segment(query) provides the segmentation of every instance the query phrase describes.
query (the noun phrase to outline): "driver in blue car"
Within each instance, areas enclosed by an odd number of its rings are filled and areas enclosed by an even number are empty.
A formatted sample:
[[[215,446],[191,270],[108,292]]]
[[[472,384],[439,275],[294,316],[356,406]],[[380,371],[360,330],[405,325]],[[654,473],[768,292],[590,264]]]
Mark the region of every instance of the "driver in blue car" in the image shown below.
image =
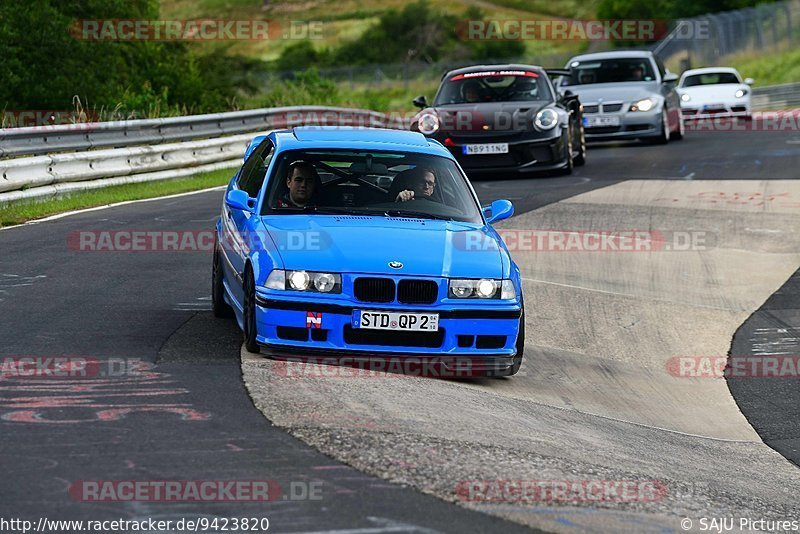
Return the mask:
[[[399,192],[395,200],[397,202],[406,202],[415,199],[419,199],[434,200],[433,196],[436,185],[436,178],[434,173],[431,169],[424,168],[420,169],[414,169],[413,174],[409,177],[408,184],[408,188]]]
[[[305,161],[295,161],[289,166],[289,170],[286,182],[287,189],[287,193],[277,200],[277,208],[303,208],[310,204],[316,190],[317,183],[321,180],[315,168],[312,164]]]

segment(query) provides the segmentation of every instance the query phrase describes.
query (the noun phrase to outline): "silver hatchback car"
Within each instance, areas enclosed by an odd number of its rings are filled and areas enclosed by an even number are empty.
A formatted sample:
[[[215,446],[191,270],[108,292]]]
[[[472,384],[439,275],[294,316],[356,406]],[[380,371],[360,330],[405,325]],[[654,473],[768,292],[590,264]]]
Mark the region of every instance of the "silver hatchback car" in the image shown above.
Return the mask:
[[[558,84],[560,92],[577,94],[583,105],[586,140],[642,139],[662,143],[682,138],[684,134],[684,124],[681,112],[680,99],[675,87],[678,77],[664,68],[661,61],[649,51],[613,51],[574,56],[567,64],[569,76],[562,76]]]

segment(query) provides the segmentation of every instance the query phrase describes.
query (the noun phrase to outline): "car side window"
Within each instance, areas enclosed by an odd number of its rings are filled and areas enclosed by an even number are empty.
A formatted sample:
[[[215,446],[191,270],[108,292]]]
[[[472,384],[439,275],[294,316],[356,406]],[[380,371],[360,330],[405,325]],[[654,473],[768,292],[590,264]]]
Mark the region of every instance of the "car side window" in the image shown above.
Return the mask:
[[[250,156],[243,166],[237,181],[237,186],[246,192],[252,199],[257,197],[264,182],[268,166],[273,154],[273,145],[269,140],[265,140]]]

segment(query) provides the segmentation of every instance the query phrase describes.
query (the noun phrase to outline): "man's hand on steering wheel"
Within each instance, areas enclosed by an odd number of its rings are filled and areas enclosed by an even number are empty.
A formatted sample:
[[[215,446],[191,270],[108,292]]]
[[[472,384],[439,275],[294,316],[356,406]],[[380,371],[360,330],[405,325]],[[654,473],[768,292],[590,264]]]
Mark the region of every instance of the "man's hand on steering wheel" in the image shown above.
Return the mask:
[[[395,200],[397,202],[405,202],[411,200],[413,200],[415,195],[413,190],[402,190],[397,196]]]

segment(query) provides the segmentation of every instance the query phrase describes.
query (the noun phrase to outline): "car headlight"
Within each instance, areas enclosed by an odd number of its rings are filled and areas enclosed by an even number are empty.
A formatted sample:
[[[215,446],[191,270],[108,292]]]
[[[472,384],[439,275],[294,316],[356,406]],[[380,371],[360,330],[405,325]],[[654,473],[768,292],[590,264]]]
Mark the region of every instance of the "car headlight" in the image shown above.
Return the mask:
[[[534,126],[541,131],[547,131],[552,129],[558,124],[558,115],[552,108],[546,108],[539,111],[534,118]]]
[[[423,113],[418,120],[418,126],[420,132],[426,135],[430,135],[438,131],[440,124],[439,119],[437,115],[433,113]]]
[[[748,90],[746,89],[740,89],[735,92],[735,97],[737,98],[741,98],[748,94]]]
[[[510,300],[516,298],[516,292],[512,281],[508,279],[503,280],[489,279],[451,279],[449,283],[449,296],[452,298],[465,299],[463,298],[494,299],[499,299]]]
[[[684,102],[689,102],[691,99],[690,95],[685,93],[681,95],[681,100]]]
[[[336,273],[315,272],[300,270],[295,271],[276,269],[271,272],[267,279],[265,286],[270,289],[314,292],[325,293],[341,293],[341,275]]]
[[[630,106],[630,111],[634,112],[638,111],[645,112],[650,111],[657,104],[654,100],[650,98],[646,98],[636,102]]]

